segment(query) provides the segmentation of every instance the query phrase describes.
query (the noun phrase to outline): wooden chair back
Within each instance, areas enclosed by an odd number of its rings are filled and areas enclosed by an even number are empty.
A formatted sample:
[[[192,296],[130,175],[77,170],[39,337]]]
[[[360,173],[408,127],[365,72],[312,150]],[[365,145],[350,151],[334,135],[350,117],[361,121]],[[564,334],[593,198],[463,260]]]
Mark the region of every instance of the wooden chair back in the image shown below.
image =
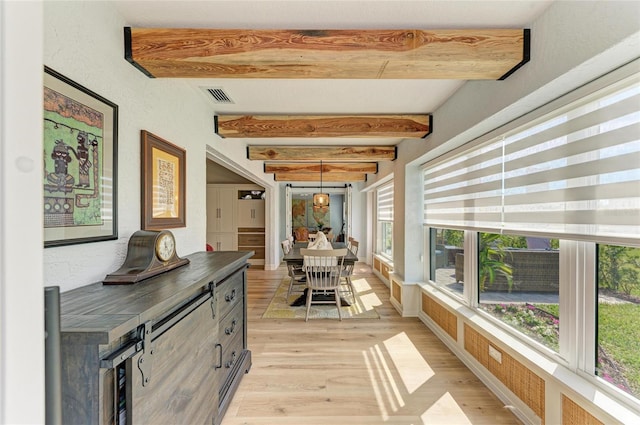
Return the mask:
[[[344,258],[347,253],[347,248],[326,250],[314,249],[303,249],[299,250],[304,259],[303,265],[307,278],[307,287],[311,290],[329,290],[338,288],[340,284],[340,280],[343,267]]]
[[[358,251],[359,247],[359,243],[357,240],[353,239],[352,238],[351,243],[349,249],[353,254],[357,256]]]

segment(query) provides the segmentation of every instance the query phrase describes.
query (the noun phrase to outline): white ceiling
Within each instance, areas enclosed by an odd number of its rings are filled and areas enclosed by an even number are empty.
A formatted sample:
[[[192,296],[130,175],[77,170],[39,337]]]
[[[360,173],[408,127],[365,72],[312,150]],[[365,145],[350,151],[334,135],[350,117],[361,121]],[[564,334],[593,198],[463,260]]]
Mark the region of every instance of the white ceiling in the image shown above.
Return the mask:
[[[524,1],[404,1],[312,0],[266,1],[231,0],[221,1],[194,1],[116,0],[116,5],[130,27],[261,29],[356,29],[529,28],[534,20],[551,4],[552,0]],[[214,87],[223,89],[235,103],[213,106],[217,114],[359,114],[432,113],[465,82],[446,80],[350,80],[301,79],[291,80],[269,79],[192,79],[187,81],[210,99],[202,88]],[[398,139],[342,139],[313,139],[315,145],[333,145],[398,144]],[[247,139],[246,144],[308,144],[310,140],[290,139]]]

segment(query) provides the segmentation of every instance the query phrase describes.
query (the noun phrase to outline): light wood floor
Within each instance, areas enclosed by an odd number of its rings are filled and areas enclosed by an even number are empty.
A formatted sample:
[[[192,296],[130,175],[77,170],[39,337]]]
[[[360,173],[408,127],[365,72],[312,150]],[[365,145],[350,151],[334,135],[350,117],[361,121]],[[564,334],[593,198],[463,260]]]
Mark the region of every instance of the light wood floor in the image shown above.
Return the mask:
[[[252,354],[253,364],[249,373],[245,374],[221,425],[250,424],[316,425],[339,424],[390,424],[394,425],[423,424],[517,424],[521,423],[440,341],[418,318],[401,318],[390,303],[387,287],[363,264],[357,263],[357,279],[364,279],[371,286],[379,300],[378,311],[381,319],[305,320],[261,319],[262,315],[285,274],[284,266],[274,272],[251,268],[248,273],[248,344]]]

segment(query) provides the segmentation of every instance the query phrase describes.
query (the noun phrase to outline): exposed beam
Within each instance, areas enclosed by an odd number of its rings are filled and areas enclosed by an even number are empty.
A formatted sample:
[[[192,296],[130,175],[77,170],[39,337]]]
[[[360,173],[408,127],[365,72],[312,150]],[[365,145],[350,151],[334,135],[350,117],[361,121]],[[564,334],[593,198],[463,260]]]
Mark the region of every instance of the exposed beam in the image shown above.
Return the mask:
[[[403,114],[399,115],[250,115],[215,115],[215,131],[220,137],[227,138],[316,137],[387,137],[410,138],[423,138],[431,133],[431,114]]]
[[[159,78],[300,78],[347,79],[460,79],[467,80],[504,78],[529,60],[529,29],[446,29],[428,30],[406,29],[356,30],[280,30],[137,28],[125,27],[125,58],[148,76]]]
[[[288,161],[312,161],[316,162],[323,161],[362,161],[367,162],[387,160],[396,160],[396,146],[359,146],[337,147],[295,146],[247,146],[247,157],[251,160]]]
[[[336,172],[330,173],[322,173],[322,182],[351,182],[366,181],[366,173],[356,173],[344,172],[340,173]],[[304,172],[300,173],[290,172],[279,172],[274,174],[275,181],[295,181],[316,182],[320,182],[320,173],[308,173]]]
[[[308,162],[304,163],[278,163],[265,163],[264,168],[264,173],[283,173],[287,172],[300,173],[319,173],[321,169],[320,164]],[[358,163],[332,163],[322,162],[322,173],[337,173],[341,172],[362,173],[377,173],[377,163],[368,163],[364,162]]]

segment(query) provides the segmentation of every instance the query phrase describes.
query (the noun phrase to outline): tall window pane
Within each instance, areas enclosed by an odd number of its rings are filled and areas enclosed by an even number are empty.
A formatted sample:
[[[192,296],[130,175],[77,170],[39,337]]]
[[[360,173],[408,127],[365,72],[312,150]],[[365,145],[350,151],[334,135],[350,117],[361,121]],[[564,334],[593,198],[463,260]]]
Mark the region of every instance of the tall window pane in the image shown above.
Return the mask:
[[[600,377],[626,392],[638,397],[640,397],[640,248],[609,245],[598,245],[598,303],[597,326],[596,373]]]
[[[378,253],[391,259],[393,256],[393,182],[382,187],[376,191],[377,203],[377,253]]]
[[[464,231],[438,228],[430,228],[430,280],[452,292],[456,295],[461,297],[463,294],[463,285],[464,251],[463,247],[464,237]]]
[[[479,304],[481,309],[530,338],[557,352],[559,351],[559,324],[560,320],[559,297],[559,243],[558,239],[479,233],[478,262]]]

